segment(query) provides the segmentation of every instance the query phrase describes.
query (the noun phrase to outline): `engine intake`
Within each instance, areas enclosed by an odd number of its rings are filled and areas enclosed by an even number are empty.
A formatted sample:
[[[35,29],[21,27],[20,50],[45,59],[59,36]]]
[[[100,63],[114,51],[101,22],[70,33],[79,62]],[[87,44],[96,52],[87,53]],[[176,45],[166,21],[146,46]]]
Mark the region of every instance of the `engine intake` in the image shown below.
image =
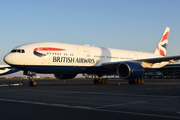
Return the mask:
[[[144,69],[139,63],[129,62],[123,62],[125,63],[120,63],[117,68],[117,74],[118,74],[120,78],[129,79],[133,79],[142,77],[144,73]]]
[[[74,79],[72,78],[76,77],[77,74],[54,74],[54,76],[58,79]]]

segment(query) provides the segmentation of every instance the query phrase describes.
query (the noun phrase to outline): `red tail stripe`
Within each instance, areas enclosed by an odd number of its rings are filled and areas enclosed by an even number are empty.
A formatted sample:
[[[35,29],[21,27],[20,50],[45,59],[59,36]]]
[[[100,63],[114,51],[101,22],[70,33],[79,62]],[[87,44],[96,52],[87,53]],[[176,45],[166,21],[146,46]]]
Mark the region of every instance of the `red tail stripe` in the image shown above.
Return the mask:
[[[165,56],[166,56],[163,50],[160,49],[159,53],[160,51],[160,55]]]
[[[163,50],[160,49],[158,45],[157,50],[158,50],[160,55],[165,56],[166,56]]]
[[[161,41],[162,42],[167,39],[168,39],[169,33],[168,31],[162,38]]]

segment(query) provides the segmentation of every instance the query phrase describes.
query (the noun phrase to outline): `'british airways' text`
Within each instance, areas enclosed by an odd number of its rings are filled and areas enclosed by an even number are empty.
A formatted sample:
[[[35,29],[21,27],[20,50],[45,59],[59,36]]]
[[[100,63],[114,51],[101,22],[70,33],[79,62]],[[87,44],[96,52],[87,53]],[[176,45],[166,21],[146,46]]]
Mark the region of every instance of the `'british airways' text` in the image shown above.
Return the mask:
[[[66,63],[87,63],[94,64],[95,62],[95,60],[90,58],[85,59],[87,58],[81,58],[67,57],[55,57],[54,55],[53,60],[53,62],[57,62]]]

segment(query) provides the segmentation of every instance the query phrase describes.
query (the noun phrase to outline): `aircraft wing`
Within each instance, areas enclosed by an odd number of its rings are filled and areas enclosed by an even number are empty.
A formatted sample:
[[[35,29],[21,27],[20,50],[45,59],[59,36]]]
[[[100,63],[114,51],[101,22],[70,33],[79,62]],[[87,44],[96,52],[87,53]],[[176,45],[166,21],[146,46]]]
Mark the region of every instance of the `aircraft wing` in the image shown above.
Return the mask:
[[[154,58],[146,59],[136,60],[139,61],[150,63],[154,63],[165,62],[169,62],[167,61],[172,62],[177,62],[177,60],[180,60],[180,56],[171,56],[167,57],[162,57]]]
[[[112,71],[116,71],[117,67],[120,63],[129,62],[138,63],[144,68],[151,68],[153,64],[165,62],[167,63],[168,61],[168,63],[172,62],[173,63],[178,62],[179,59],[180,61],[180,56],[171,56],[167,57],[162,57],[154,58],[142,59],[136,60],[126,61],[112,62],[103,63],[101,66]]]

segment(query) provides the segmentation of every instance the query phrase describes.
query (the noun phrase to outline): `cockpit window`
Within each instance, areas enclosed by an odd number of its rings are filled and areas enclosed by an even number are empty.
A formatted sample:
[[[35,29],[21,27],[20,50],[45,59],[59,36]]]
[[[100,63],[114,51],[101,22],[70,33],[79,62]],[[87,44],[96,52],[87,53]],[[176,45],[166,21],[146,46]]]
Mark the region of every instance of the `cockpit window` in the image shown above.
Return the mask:
[[[17,49],[14,49],[10,52],[13,53],[17,51]]]
[[[21,53],[21,50],[19,49],[16,51],[19,53]]]
[[[13,53],[25,53],[25,50],[23,49],[14,49],[10,52]]]

